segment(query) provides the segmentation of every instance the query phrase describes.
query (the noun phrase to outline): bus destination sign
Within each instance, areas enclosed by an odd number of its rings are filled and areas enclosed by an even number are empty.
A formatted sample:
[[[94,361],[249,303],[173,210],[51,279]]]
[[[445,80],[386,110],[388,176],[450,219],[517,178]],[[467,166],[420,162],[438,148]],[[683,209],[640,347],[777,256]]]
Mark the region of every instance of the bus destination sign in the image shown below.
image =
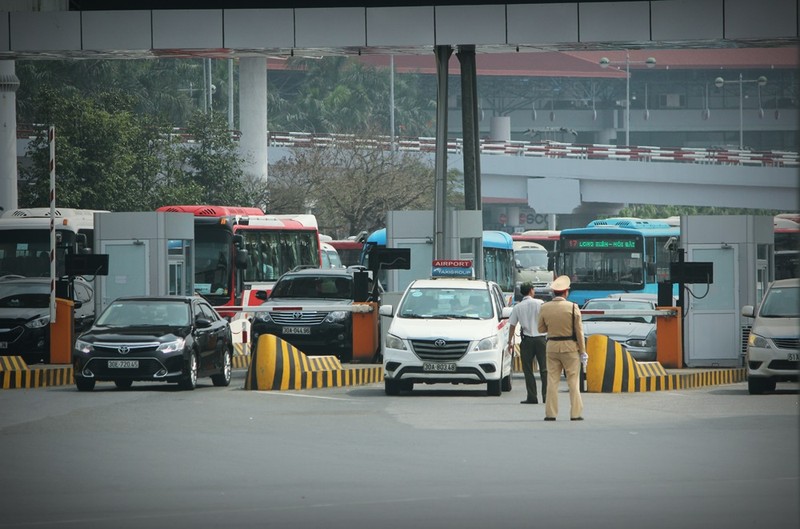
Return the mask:
[[[569,239],[567,242],[567,248],[575,250],[584,249],[636,249],[636,241],[632,239]]]

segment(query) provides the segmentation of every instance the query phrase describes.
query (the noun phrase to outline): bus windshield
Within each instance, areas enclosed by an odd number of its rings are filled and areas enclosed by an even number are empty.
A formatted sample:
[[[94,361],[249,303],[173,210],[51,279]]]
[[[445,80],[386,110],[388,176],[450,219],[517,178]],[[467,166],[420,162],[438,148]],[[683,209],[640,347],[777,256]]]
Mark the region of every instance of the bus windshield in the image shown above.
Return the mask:
[[[644,263],[642,249],[643,244],[641,236],[631,235],[607,236],[597,235],[571,236],[562,234],[562,245],[563,259],[560,273],[571,277],[573,289],[602,290],[607,289],[611,290],[621,288],[625,290],[639,289],[643,287],[643,273]]]
[[[514,255],[517,262],[517,266],[526,270],[547,270],[548,266],[548,255],[546,251],[537,249],[529,249],[523,248],[514,250]]]
[[[232,234],[229,230],[212,227],[202,227],[196,224],[195,237],[195,290],[207,297],[212,304],[222,304],[227,300],[231,286],[231,256]]]
[[[0,276],[7,275],[18,275],[28,277],[45,277],[50,276],[50,234],[49,229],[7,229],[0,230]],[[56,262],[56,274],[59,278],[65,274],[65,255],[67,247],[72,247],[75,241],[75,234],[67,230],[58,230],[57,235]]]
[[[299,266],[304,265],[316,267],[320,266],[318,239],[316,231],[308,230],[297,231],[279,230],[242,229],[236,232],[244,237],[245,248],[248,252],[248,266],[244,271],[244,282],[275,281],[283,274]]]

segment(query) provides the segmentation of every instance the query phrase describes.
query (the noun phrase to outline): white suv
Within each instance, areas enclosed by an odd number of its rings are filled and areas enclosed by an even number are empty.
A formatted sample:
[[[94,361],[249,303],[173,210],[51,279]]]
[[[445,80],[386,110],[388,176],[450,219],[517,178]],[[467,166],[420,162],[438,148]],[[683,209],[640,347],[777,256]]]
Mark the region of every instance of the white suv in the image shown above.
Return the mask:
[[[504,391],[510,391],[512,383],[512,357],[506,347],[511,309],[505,305],[503,293],[496,283],[484,280],[444,278],[415,280],[408,286],[395,311],[391,305],[383,305],[380,309],[381,315],[394,316],[385,339],[383,362],[386,395],[396,395],[403,391],[411,391],[415,383],[486,384],[489,395],[498,396]]]
[[[773,281],[768,289],[756,313],[753,306],[749,305],[742,307],[741,315],[755,319],[749,334],[747,349],[747,364],[748,387],[750,394],[760,394],[766,391],[773,391],[778,381],[797,381],[800,370],[800,278]]]

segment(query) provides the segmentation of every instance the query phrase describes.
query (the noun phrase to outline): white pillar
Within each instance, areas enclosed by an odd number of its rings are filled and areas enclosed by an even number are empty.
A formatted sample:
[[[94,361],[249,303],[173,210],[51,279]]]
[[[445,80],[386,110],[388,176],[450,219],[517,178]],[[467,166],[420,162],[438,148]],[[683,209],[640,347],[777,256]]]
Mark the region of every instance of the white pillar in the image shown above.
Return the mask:
[[[490,135],[489,139],[492,141],[503,142],[509,142],[511,135],[510,116],[495,116],[491,118],[490,125]]]
[[[241,136],[239,145],[240,153],[245,160],[244,169],[245,176],[266,180],[268,176],[268,156],[267,113],[267,59],[263,57],[239,58],[239,125]]]
[[[16,133],[17,129],[16,114],[16,98],[15,93],[19,85],[19,80],[15,74],[15,64],[13,60],[0,61],[0,213],[18,208],[17,169],[17,148]]]

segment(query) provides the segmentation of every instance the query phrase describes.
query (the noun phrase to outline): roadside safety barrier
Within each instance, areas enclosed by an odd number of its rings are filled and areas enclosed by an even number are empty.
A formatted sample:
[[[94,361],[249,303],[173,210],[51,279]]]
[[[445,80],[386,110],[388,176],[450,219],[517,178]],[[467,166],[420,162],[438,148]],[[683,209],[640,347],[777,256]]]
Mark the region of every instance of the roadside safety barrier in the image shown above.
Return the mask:
[[[287,342],[273,335],[266,334],[259,337],[256,350],[251,353],[251,359],[245,383],[245,390],[291,390],[359,385],[379,382],[383,380],[383,366],[355,366],[344,368],[335,356],[319,356],[309,357]]]
[[[687,389],[711,385],[732,384],[746,380],[746,368],[721,369],[687,373],[668,373],[659,362],[637,362],[621,344],[603,335],[591,335],[587,341],[588,362],[586,372],[586,384],[588,392],[603,393],[634,392]]]

